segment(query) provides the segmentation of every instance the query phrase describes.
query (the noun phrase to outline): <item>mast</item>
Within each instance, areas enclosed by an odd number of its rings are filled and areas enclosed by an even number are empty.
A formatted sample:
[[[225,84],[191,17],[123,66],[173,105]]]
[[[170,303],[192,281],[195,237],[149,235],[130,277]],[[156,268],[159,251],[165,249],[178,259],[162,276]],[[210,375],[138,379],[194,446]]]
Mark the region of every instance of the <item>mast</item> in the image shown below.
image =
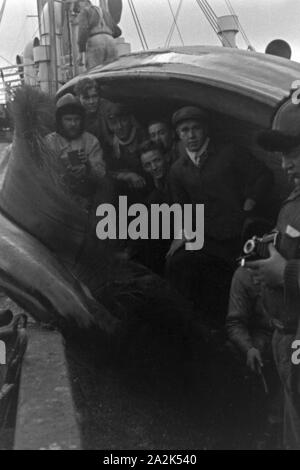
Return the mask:
[[[42,7],[41,0],[38,0],[36,1],[37,5],[38,22],[39,28],[39,37],[41,37],[41,23]]]
[[[49,88],[50,94],[54,96],[58,88],[58,77],[57,56],[56,33],[55,10],[54,4],[55,0],[48,0],[49,21],[50,51],[50,84]]]

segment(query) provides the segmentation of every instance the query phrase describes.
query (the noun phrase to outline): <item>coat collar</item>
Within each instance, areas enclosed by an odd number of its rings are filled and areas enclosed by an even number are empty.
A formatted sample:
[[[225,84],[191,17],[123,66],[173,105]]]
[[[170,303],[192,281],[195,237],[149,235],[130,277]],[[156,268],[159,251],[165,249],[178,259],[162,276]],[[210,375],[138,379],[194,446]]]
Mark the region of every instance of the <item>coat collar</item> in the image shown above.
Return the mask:
[[[183,146],[180,146],[180,150],[179,150],[183,165],[187,167],[190,166],[191,168],[202,169],[202,168],[209,158],[209,157],[215,153],[215,144],[210,140],[207,148],[202,157],[200,161],[200,165],[198,167],[193,163],[186,150]]]
[[[296,187],[298,188],[295,188],[289,196],[284,202],[283,204],[290,202],[297,199],[300,199],[300,187]]]

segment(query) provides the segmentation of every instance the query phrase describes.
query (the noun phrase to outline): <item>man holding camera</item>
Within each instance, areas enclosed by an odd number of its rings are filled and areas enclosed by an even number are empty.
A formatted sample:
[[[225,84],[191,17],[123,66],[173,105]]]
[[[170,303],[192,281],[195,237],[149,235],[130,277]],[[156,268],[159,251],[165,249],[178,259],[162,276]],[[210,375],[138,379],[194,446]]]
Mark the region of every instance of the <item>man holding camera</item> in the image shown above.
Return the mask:
[[[245,267],[251,271],[254,280],[262,286],[264,305],[271,317],[275,330],[273,337],[273,352],[277,368],[284,390],[284,448],[289,449],[300,449],[300,367],[292,363],[293,344],[296,339],[300,339],[299,313],[300,309],[300,136],[290,136],[277,131],[268,131],[260,135],[259,143],[265,150],[282,152],[282,166],[295,186],[294,190],[283,204],[277,219],[277,228],[280,234],[280,239],[278,250],[270,243],[269,248],[270,257],[266,259],[246,262]]]
[[[77,199],[81,203],[84,205],[88,204],[95,192],[105,174],[105,166],[102,155],[102,151],[97,138],[87,132],[84,132],[84,120],[85,114],[84,109],[77,98],[71,94],[67,94],[58,100],[56,108],[56,132],[50,134],[46,137],[46,141],[53,155],[58,166],[58,173],[63,184]]]

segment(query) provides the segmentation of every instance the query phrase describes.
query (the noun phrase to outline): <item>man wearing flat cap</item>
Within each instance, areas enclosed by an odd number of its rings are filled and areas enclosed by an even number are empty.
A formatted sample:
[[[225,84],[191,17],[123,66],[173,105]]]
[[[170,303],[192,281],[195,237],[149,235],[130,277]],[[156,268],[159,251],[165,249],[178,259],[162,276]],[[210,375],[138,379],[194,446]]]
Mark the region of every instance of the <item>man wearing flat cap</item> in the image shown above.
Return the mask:
[[[300,135],[292,136],[273,130],[262,133],[259,138],[259,143],[265,150],[278,152],[282,152],[282,166],[295,188],[282,206],[278,216],[276,228],[279,233],[279,244],[276,248],[269,244],[270,257],[265,260],[247,262],[245,267],[250,270],[255,281],[261,285],[264,305],[272,320],[275,331],[273,337],[273,348],[274,358],[284,391],[284,417],[283,444],[285,449],[300,450],[300,326],[299,322],[300,306]]]
[[[219,316],[225,317],[227,300],[234,261],[240,249],[241,237],[244,222],[272,186],[272,173],[259,161],[245,151],[239,151],[233,145],[214,141],[210,137],[207,111],[193,106],[186,106],[175,112],[172,121],[180,141],[182,149],[180,158],[174,163],[170,171],[169,180],[172,202],[182,204],[204,204],[204,248],[198,251],[185,251],[186,239],[184,235],[173,241],[167,257],[167,272],[171,283],[185,295],[189,297],[202,312],[209,315],[210,320]]]

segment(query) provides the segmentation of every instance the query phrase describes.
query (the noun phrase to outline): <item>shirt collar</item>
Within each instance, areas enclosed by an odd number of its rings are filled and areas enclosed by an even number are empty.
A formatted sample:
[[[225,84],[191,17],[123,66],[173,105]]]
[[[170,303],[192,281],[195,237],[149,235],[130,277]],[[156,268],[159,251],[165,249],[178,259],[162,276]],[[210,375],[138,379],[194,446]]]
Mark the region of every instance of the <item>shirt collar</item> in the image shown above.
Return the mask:
[[[200,159],[207,149],[210,141],[209,137],[207,137],[204,143],[200,149],[196,152],[190,152],[186,147],[186,152],[188,156],[197,167],[199,164]]]

